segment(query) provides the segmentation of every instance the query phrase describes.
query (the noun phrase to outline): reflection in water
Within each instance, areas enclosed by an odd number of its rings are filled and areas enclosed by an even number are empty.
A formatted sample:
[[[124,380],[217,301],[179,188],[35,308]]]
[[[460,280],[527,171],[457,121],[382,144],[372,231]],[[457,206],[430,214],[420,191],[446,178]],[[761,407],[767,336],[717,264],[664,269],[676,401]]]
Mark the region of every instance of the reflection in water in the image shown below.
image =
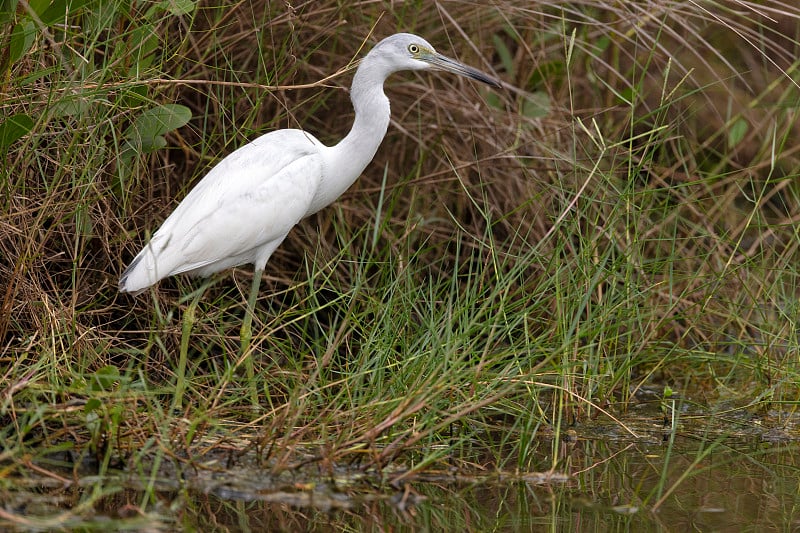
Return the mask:
[[[712,443],[678,438],[672,446],[657,439],[636,441],[610,440],[607,435],[594,441],[585,437],[557,443],[556,475],[504,472],[427,472],[423,475],[406,476],[393,487],[390,475],[339,472],[288,473],[273,477],[250,466],[221,469],[215,472],[197,470],[157,480],[152,501],[143,506],[143,487],[128,475],[101,479],[88,477],[66,489],[62,483],[40,483],[37,490],[3,490],[6,512],[0,518],[0,527],[15,526],[22,529],[85,527],[103,524],[106,529],[132,528],[151,531],[182,529],[243,531],[333,529],[413,529],[475,531],[548,527],[563,530],[709,530],[722,531],[791,529],[800,525],[800,508],[796,505],[800,487],[800,448],[796,443],[787,445],[761,443],[731,447],[728,439]],[[513,459],[533,471],[544,472],[553,464],[550,441],[541,440],[529,447],[531,457]],[[87,499],[101,484],[106,494],[80,513],[64,513]],[[144,507],[151,511],[144,516],[137,510]]]
[[[567,482],[520,481],[518,476],[478,476],[472,483],[462,476],[457,480],[417,478],[392,495],[351,497],[349,508],[332,511],[293,507],[286,503],[226,501],[212,495],[197,496],[187,509],[186,519],[198,526],[207,522],[209,515],[225,527],[258,530],[274,529],[305,530],[324,526],[357,530],[407,527],[411,529],[481,531],[500,528],[531,529],[536,526],[554,526],[561,530],[670,530],[738,531],[743,530],[780,530],[800,525],[800,510],[796,506],[800,485],[798,470],[799,449],[754,449],[742,451],[720,446],[709,452],[700,448],[665,454],[667,447],[640,447],[596,441],[580,441],[566,449],[561,461],[565,470],[574,474]],[[415,505],[400,505],[403,490],[413,494]],[[661,500],[656,513],[650,510]]]

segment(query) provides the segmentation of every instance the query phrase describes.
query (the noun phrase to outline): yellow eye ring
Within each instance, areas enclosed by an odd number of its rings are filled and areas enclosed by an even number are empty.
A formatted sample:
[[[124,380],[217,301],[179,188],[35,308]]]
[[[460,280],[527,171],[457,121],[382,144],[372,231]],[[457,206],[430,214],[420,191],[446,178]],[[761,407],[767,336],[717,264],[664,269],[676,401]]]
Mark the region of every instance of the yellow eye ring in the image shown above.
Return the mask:
[[[410,44],[408,47],[408,51],[412,54],[418,54],[420,51],[420,49],[418,45],[414,44]]]

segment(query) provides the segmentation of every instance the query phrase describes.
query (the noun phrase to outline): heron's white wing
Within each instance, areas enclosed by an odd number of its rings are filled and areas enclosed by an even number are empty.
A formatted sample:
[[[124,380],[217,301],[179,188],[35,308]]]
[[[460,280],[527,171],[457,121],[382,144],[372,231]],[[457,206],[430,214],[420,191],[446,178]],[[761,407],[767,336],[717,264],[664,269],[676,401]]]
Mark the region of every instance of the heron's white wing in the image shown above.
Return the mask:
[[[128,277],[153,279],[148,285],[166,276],[199,269],[220,262],[227,262],[228,266],[258,261],[259,250],[267,248],[276,240],[281,241],[294,225],[308,213],[309,206],[320,185],[323,173],[320,143],[311,136],[298,130],[280,130],[263,136],[227,156],[204,177],[170,215],[132,264]],[[142,282],[129,279],[128,284],[133,288]]]

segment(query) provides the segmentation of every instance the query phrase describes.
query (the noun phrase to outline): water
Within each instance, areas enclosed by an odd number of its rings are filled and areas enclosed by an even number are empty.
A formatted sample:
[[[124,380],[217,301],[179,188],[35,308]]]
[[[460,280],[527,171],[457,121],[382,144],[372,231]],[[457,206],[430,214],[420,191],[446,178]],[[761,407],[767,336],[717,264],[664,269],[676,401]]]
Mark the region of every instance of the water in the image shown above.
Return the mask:
[[[792,414],[775,413],[758,416],[741,413],[735,416],[695,417],[684,414],[673,431],[650,413],[642,417],[628,417],[621,421],[631,432],[606,419],[577,425],[560,439],[544,431],[529,445],[527,457],[515,457],[501,469],[444,469],[412,473],[398,466],[378,471],[315,462],[275,475],[261,468],[254,458],[209,453],[194,465],[165,458],[157,465],[135,472],[122,471],[101,477],[92,474],[93,464],[84,464],[82,469],[70,468],[58,456],[17,470],[29,473],[25,479],[0,477],[0,529],[26,531],[58,529],[160,531],[372,530],[449,531],[780,531],[800,531],[800,436]]]

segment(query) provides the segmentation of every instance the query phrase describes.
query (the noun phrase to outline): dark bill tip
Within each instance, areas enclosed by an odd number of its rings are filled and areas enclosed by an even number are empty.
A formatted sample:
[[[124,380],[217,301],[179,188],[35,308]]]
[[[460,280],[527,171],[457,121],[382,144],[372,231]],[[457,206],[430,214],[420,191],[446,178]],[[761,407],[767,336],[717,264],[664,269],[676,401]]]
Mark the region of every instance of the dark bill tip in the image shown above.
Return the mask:
[[[435,53],[425,59],[431,66],[439,70],[450,72],[481,82],[496,88],[502,88],[501,82],[495,78],[487,74],[472,67],[466,65],[460,62],[437,53]]]

